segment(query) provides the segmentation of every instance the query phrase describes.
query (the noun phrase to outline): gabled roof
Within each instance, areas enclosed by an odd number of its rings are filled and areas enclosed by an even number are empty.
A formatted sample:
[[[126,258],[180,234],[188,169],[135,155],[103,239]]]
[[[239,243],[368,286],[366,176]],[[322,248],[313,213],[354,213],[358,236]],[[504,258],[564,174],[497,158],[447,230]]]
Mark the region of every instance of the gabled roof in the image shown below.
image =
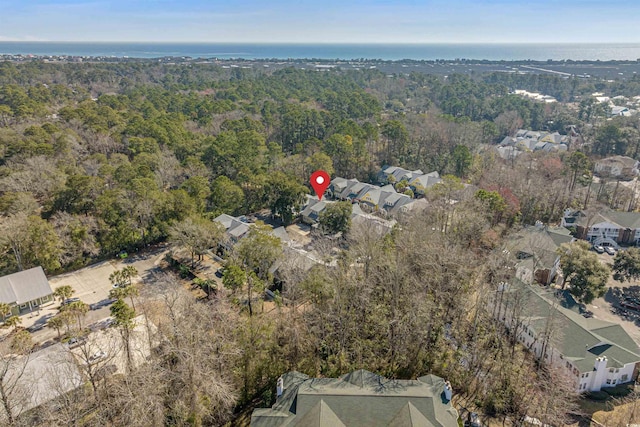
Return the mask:
[[[38,266],[30,269],[11,274],[6,276],[0,277],[0,301],[9,304],[24,304],[37,299],[51,295],[53,293],[42,267]]]
[[[565,222],[571,222],[566,219],[571,218],[575,219],[571,224],[579,225],[585,227],[592,227],[595,225],[602,223],[610,223],[621,228],[637,229],[640,228],[640,212],[621,212],[604,209],[590,218],[582,211],[575,211],[565,214]]]
[[[521,310],[520,318],[524,325],[534,330],[538,335],[547,330],[551,330],[551,345],[559,351],[565,358],[569,360],[583,373],[593,369],[596,357],[606,356],[609,361],[608,367],[621,367],[627,364],[640,362],[640,350],[638,346],[620,325],[592,318],[586,318],[572,310],[563,307],[552,292],[533,286],[529,286],[516,280],[510,290],[506,292],[511,298],[505,297],[512,305],[517,300]]]
[[[308,195],[307,204],[304,208],[301,213],[302,216],[312,219],[317,222],[321,213],[326,209],[328,202],[326,201],[321,201],[314,197]]]
[[[430,187],[442,181],[438,175],[435,171],[435,175],[427,174],[416,177],[409,182],[409,184],[414,186],[419,185],[425,189]]]
[[[618,165],[630,168],[634,168],[638,162],[634,159],[630,157],[617,155],[610,157],[606,158],[596,161],[596,166],[601,166]]]
[[[393,420],[389,423],[389,427],[400,427],[404,426],[421,427],[433,427],[433,424],[429,422],[425,416],[409,401],[396,415]]]
[[[400,427],[424,426],[433,427],[457,427],[457,412],[444,397],[445,381],[437,377],[422,377],[417,380],[393,380],[365,370],[358,370],[337,378],[310,378],[294,371],[283,375],[284,390],[271,409],[255,409],[252,415],[251,425],[256,427],[265,426],[288,426],[341,425],[357,427],[395,426]]]
[[[558,257],[556,250],[564,243],[568,243],[574,240],[570,233],[565,227],[530,226],[523,229],[511,237],[508,245],[508,249],[514,257],[521,260],[517,266],[525,266],[530,269],[536,268],[544,268],[551,269],[554,265]]]

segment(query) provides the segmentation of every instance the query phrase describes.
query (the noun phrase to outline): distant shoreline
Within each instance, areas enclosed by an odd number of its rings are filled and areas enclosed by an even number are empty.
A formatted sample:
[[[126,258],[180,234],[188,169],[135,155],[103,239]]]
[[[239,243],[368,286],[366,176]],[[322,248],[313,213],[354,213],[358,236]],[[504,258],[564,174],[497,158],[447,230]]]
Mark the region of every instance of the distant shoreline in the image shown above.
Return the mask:
[[[161,43],[87,42],[0,42],[0,56],[24,56],[49,57],[66,56],[75,58],[126,59],[147,59],[178,58],[231,60],[268,61],[288,60],[345,61],[364,60],[373,61],[454,61],[464,59],[474,62],[495,62],[508,61],[513,62],[536,61],[544,62],[548,60],[581,62],[586,61],[630,61],[637,62],[640,58],[640,43],[566,44],[484,44],[480,43],[430,44],[314,44],[278,43]]]

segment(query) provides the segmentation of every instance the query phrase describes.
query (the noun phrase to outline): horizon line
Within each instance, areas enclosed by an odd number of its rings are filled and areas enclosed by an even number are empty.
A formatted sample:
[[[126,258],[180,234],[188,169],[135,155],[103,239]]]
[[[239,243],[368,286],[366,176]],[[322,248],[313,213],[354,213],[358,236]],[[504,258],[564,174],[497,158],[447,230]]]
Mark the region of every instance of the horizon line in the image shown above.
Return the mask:
[[[512,42],[492,41],[476,42],[478,41],[435,42],[395,42],[377,41],[359,42],[353,41],[336,42],[310,41],[306,42],[288,41],[201,41],[142,41],[138,40],[118,41],[101,40],[93,41],[53,40],[0,40],[0,43],[63,43],[86,44],[131,44],[133,43],[146,44],[219,44],[240,45],[244,44],[259,45],[373,45],[478,45],[586,45],[639,45],[640,41],[634,42],[582,42],[574,41],[552,42],[537,42],[533,41],[529,42]]]

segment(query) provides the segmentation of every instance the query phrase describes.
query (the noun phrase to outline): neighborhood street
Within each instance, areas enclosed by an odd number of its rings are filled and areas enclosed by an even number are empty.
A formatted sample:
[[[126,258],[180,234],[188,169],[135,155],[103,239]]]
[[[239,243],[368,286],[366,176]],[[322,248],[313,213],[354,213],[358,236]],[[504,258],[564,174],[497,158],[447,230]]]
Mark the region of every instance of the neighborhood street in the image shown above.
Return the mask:
[[[113,260],[96,263],[76,271],[55,276],[49,278],[49,282],[53,291],[59,286],[70,285],[75,291],[72,297],[76,297],[87,304],[92,304],[107,298],[112,286],[109,278],[110,274],[127,266],[134,266],[138,271],[138,277],[134,278],[134,283],[149,283],[155,273],[159,271],[158,266],[168,251],[168,246],[162,246],[140,254],[132,255],[123,260]],[[42,306],[41,310],[26,314],[21,316],[21,327],[29,328],[35,325],[45,325],[45,327],[32,333],[33,342],[42,343],[56,338],[57,332],[53,329],[46,327],[46,322],[52,317],[58,313],[60,303],[57,299],[55,302]],[[109,306],[94,310],[90,310],[83,319],[83,324],[88,326],[99,322],[110,316]],[[10,332],[7,328],[0,331],[0,336],[4,337]]]

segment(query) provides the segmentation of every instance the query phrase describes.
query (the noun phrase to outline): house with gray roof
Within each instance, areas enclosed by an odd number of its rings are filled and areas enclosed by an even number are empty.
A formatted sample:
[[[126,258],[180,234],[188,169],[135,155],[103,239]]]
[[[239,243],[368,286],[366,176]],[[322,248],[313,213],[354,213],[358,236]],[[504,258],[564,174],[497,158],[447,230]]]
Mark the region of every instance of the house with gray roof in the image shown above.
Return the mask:
[[[575,240],[568,229],[561,227],[550,227],[539,224],[535,226],[526,227],[511,237],[507,245],[507,250],[516,258],[516,276],[526,283],[532,283],[534,280],[544,285],[548,285],[552,283],[560,269],[560,258],[556,250],[563,244]]]
[[[572,379],[576,392],[598,391],[604,388],[634,381],[636,368],[640,362],[640,349],[636,343],[620,325],[593,318],[586,318],[556,297],[554,291],[528,285],[518,280],[510,284],[502,284],[498,290],[497,305],[500,308],[492,312],[516,335],[519,342],[526,347],[542,362],[553,365],[563,370]]]
[[[52,290],[42,267],[38,266],[33,268],[8,275],[0,277],[0,302],[6,303],[10,305],[12,315],[18,315],[29,312],[42,305],[52,302],[54,299]]]
[[[575,228],[577,237],[586,240],[595,245],[612,246],[618,250],[620,244],[625,246],[632,245],[637,246],[640,242],[640,213],[636,212],[621,212],[604,209],[596,213],[590,213],[586,211],[575,211],[567,208],[564,213],[562,224],[564,227]]]
[[[504,159],[512,159],[522,152],[538,151],[551,152],[562,152],[566,151],[573,138],[568,135],[562,135],[557,132],[552,133],[540,131],[535,131],[519,129],[513,137],[507,136],[500,142],[496,148],[500,156]]]
[[[241,239],[249,232],[249,224],[242,221],[238,218],[225,214],[224,213],[212,220],[222,225],[225,229],[225,238],[221,245],[224,250],[228,251]]]
[[[322,200],[318,200],[317,197],[307,195],[307,203],[301,212],[301,216],[302,222],[310,225],[314,225],[318,223],[321,213],[325,210],[327,206],[330,201]]]
[[[303,426],[308,427],[332,426],[365,427],[385,427],[389,426],[402,427],[457,427],[458,412],[451,405],[451,385],[435,375],[427,375],[414,380],[402,380],[388,379],[380,375],[364,370],[358,370],[337,378],[313,378],[295,371],[284,374],[278,381],[276,402],[271,408],[255,409],[251,418],[251,427]]]
[[[595,162],[594,168],[594,172],[597,176],[605,178],[610,178],[624,180],[630,180],[639,174],[640,162],[630,157],[624,156],[614,156],[602,159]]]
[[[6,397],[6,404],[10,406],[14,417],[41,406],[52,401],[62,395],[76,389],[82,385],[84,381],[73,355],[65,345],[58,343],[27,355],[19,356],[6,356],[0,363],[3,370],[5,384],[12,384],[9,393]],[[5,411],[0,409],[0,425],[9,425]]]
[[[392,184],[405,180],[408,182],[416,177],[425,174],[419,169],[412,171],[400,167],[394,166],[386,166],[378,173],[377,178],[378,183],[383,184],[391,183]]]
[[[435,171],[428,174],[424,174],[416,177],[409,181],[409,185],[414,193],[420,195],[424,195],[426,189],[427,189],[442,181],[437,171]]]
[[[411,171],[395,166],[386,166],[377,174],[377,182],[382,185],[393,184],[400,182],[404,180],[408,182],[410,187],[415,194],[424,194],[425,189],[441,181],[437,171],[431,172],[426,174],[420,170]]]

